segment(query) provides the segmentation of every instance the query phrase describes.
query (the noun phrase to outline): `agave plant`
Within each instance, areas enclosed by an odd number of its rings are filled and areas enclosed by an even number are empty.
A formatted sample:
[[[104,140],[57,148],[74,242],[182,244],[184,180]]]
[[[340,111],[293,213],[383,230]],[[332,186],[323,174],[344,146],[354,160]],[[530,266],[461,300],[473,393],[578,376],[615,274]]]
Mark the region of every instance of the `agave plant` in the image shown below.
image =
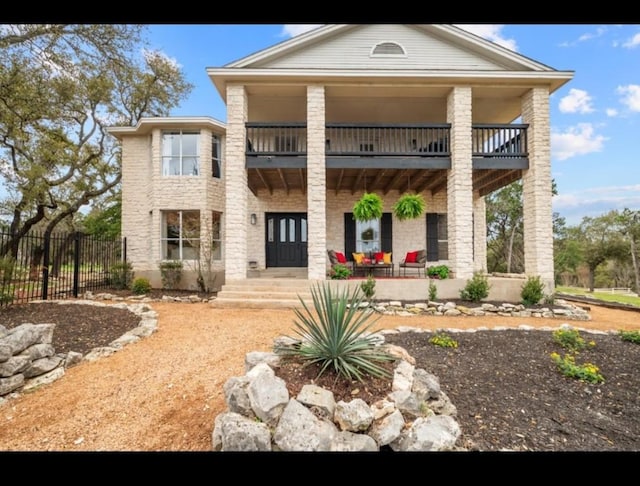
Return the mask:
[[[369,331],[379,317],[372,319],[375,315],[362,309],[360,305],[363,300],[363,295],[358,286],[350,293],[348,288],[334,292],[328,282],[312,285],[311,290],[314,313],[300,297],[303,309],[293,309],[298,319],[294,322],[297,334],[301,340],[300,346],[282,346],[275,349],[276,353],[282,356],[300,358],[307,365],[316,363],[320,365],[318,377],[331,368],[338,375],[363,382],[366,374],[380,378],[389,378],[391,373],[381,364],[397,359],[378,348],[374,338]]]

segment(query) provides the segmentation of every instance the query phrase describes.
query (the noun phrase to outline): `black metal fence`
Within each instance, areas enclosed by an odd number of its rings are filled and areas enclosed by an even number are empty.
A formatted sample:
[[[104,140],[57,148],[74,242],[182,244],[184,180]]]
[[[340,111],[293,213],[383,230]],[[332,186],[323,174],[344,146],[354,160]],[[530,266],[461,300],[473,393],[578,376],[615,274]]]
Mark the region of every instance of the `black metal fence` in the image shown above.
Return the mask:
[[[74,298],[89,290],[108,289],[112,286],[114,267],[126,262],[126,239],[115,239],[101,238],[76,232],[46,234],[33,231],[18,239],[8,229],[0,227],[0,307],[8,305],[38,300]]]

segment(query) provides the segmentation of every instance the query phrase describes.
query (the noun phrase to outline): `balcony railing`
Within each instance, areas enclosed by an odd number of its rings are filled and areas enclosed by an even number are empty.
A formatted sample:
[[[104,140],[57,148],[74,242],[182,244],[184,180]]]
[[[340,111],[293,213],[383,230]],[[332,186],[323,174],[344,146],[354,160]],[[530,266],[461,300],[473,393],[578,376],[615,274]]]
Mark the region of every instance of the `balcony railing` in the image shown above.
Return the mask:
[[[450,124],[398,124],[388,125],[327,123],[325,132],[326,156],[395,157],[450,157]],[[247,135],[247,156],[307,156],[307,136],[306,123],[253,123],[246,123]],[[528,125],[520,124],[473,124],[471,135],[473,158],[528,158],[527,135]]]

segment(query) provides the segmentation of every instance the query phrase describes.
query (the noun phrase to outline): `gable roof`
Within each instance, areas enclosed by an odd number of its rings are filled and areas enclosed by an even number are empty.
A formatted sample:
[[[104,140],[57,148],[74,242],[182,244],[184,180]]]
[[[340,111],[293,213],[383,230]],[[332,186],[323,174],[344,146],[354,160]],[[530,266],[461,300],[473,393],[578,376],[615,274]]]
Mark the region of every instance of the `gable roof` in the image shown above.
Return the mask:
[[[207,68],[207,73],[221,96],[226,99],[226,82],[247,82],[279,79],[289,81],[319,81],[331,79],[339,82],[357,79],[370,78],[391,82],[395,79],[411,79],[417,82],[443,82],[506,83],[516,81],[548,86],[551,93],[573,78],[573,71],[559,71],[452,25],[438,24],[341,24],[322,26],[227,64],[220,68]],[[407,55],[377,56],[373,54],[376,44],[398,42],[400,52],[406,47]]]

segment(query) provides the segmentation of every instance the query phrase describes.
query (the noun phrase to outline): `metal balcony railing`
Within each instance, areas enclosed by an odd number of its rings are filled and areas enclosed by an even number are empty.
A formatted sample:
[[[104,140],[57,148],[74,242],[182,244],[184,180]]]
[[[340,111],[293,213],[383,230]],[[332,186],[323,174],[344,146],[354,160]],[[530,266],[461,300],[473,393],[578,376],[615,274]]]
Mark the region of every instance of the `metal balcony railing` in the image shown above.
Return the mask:
[[[450,157],[450,124],[359,124],[327,123],[325,132],[326,156],[395,157]],[[307,138],[306,123],[253,123],[246,123],[247,137],[247,156],[307,156]],[[528,156],[527,137],[527,124],[474,124],[471,132],[472,152],[473,158],[522,158]]]

